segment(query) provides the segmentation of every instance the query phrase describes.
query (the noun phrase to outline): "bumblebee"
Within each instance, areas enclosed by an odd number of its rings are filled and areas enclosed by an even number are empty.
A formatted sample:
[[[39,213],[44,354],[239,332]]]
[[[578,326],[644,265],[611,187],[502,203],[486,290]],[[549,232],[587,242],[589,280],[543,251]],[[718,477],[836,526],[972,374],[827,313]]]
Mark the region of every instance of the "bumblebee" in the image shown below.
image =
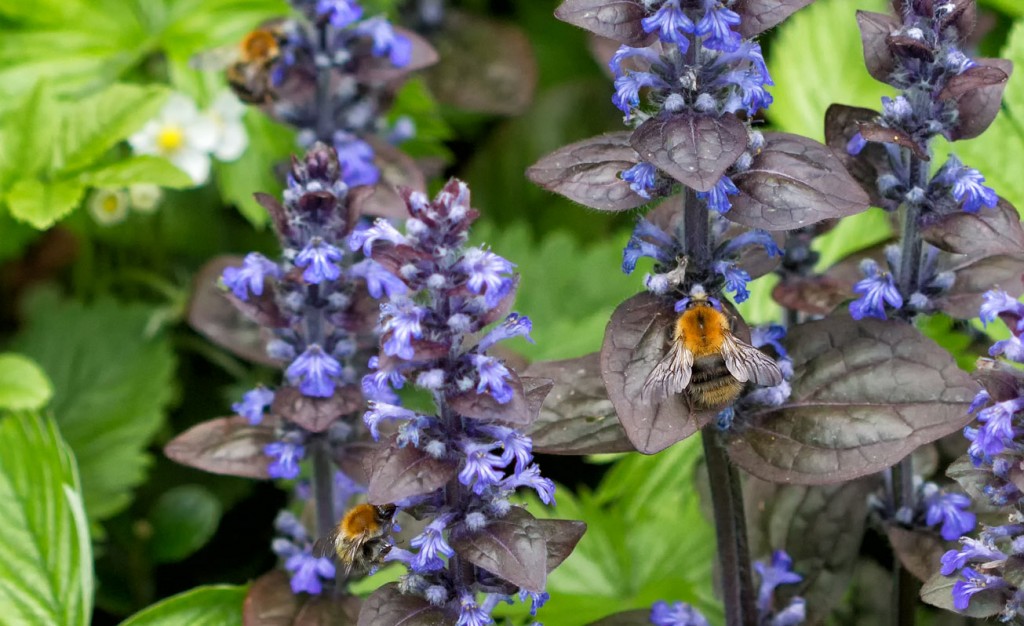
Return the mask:
[[[250,104],[263,104],[273,100],[274,92],[271,74],[273,66],[281,57],[281,47],[286,35],[286,21],[277,21],[256,29],[245,36],[239,44],[211,50],[199,54],[192,58],[191,64],[194,68],[202,70],[225,70],[227,82],[239,99]]]
[[[356,506],[347,511],[336,527],[327,537],[317,540],[312,551],[315,557],[336,557],[342,566],[341,580],[347,578],[352,574],[365,574],[374,567],[380,565],[393,546],[390,536],[394,523],[393,518],[397,507],[392,504],[378,506],[364,503]]]
[[[746,382],[750,381],[763,386],[773,386],[782,383],[782,374],[776,362],[756,348],[733,336],[731,319],[721,308],[721,304],[697,286],[684,301],[684,307],[674,324],[671,346],[647,377],[641,390],[641,401],[650,403],[674,394],[685,393],[691,407],[701,410],[719,409],[735,401],[742,392]]]

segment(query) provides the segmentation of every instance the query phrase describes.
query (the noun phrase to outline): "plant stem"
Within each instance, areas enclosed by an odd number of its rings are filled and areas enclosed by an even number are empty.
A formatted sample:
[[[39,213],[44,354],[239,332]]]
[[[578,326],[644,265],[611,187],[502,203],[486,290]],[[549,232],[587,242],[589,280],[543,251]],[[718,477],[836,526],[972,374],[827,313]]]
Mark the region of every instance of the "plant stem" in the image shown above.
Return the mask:
[[[330,144],[334,129],[334,117],[331,104],[330,89],[332,65],[328,48],[329,24],[325,22],[318,27],[318,48],[315,55],[315,62],[317,73],[316,98],[316,133],[317,139]]]
[[[683,229],[683,241],[688,259],[688,272],[696,272],[698,279],[703,280],[710,271],[711,252],[710,247],[710,230],[707,210],[699,204],[695,191],[686,186],[682,199],[684,216]]]
[[[923,243],[920,233],[919,221],[921,216],[921,205],[914,203],[905,203],[904,207],[901,240],[901,260],[898,277],[899,281],[899,291],[905,302],[919,289],[920,273]],[[924,189],[927,185],[928,170],[927,163],[915,156],[910,155],[910,185]]]
[[[329,445],[326,437],[318,436],[312,444],[313,483],[318,537],[327,537],[332,530],[335,523],[334,504],[334,470],[329,455]]]
[[[722,596],[727,626],[756,626],[757,618],[740,480],[736,469],[729,460],[720,433],[712,426],[702,429],[702,439],[710,485],[717,539],[717,547],[722,576]]]

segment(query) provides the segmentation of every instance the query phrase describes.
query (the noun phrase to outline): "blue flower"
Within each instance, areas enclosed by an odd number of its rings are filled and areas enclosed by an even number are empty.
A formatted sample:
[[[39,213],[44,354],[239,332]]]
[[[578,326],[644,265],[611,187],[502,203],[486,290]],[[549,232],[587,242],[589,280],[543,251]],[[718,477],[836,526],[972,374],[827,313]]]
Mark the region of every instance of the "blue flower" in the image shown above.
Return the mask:
[[[1006,401],[995,403],[979,412],[977,419],[982,425],[979,430],[979,434],[970,449],[979,450],[986,455],[990,456],[998,454],[1006,449],[1007,443],[1014,439],[1015,431],[1013,420],[1015,414],[1024,408],[1024,398],[1017,398]]]
[[[766,231],[758,229],[754,229],[745,232],[735,237],[728,240],[720,246],[715,255],[719,258],[728,258],[738,253],[742,248],[752,245],[759,245],[764,248],[769,257],[782,256],[783,252],[770,233]]]
[[[998,197],[994,190],[984,185],[985,177],[976,169],[964,166],[955,156],[951,156],[936,176],[935,180],[951,187],[952,196],[961,206],[966,213],[977,213],[982,207],[993,208],[998,204]]]
[[[417,414],[413,411],[397,405],[379,401],[371,400],[368,403],[368,409],[364,416],[364,422],[369,429],[374,440],[379,440],[379,426],[382,421],[387,420],[411,420],[417,418]]]
[[[372,51],[375,56],[388,56],[393,66],[398,67],[404,67],[410,63],[412,56],[412,43],[407,37],[397,34],[391,24],[383,17],[376,17],[365,21],[357,26],[355,30],[359,34],[373,38],[373,44]]]
[[[456,268],[465,274],[467,287],[472,293],[485,295],[488,306],[493,307],[506,295],[510,292],[512,285],[511,275],[514,265],[505,259],[490,251],[475,247],[467,250],[461,260],[456,264]]]
[[[406,379],[399,369],[381,368],[379,364],[379,357],[373,355],[368,362],[368,368],[372,371],[361,379],[361,388],[364,395],[367,399],[385,402],[394,402],[398,400],[392,389],[401,389]]]
[[[555,501],[554,497],[555,493],[555,484],[549,479],[541,476],[539,466],[534,464],[521,471],[517,471],[511,476],[507,478],[502,482],[502,486],[507,489],[513,490],[520,487],[532,489],[537,493],[539,499],[546,505],[553,505]]]
[[[263,292],[264,282],[267,277],[280,278],[281,272],[279,267],[260,253],[248,253],[244,259],[242,267],[226,267],[221,277],[225,285],[233,292],[235,296],[244,301],[248,300],[250,291],[254,296],[261,296]]]
[[[405,294],[408,290],[406,284],[400,279],[390,272],[381,264],[371,259],[365,259],[350,267],[350,274],[354,277],[364,278],[368,291],[372,298],[378,299],[385,297],[389,298]]]
[[[983,563],[993,561],[1005,560],[1007,555],[994,547],[982,541],[963,536],[960,541],[963,547],[959,550],[948,550],[941,558],[941,572],[943,576],[948,576],[963,568],[972,561]]]
[[[795,597],[785,609],[776,613],[773,617],[769,626],[796,626],[803,623],[806,619],[806,602],[803,598]]]
[[[465,438],[460,445],[467,458],[458,476],[460,483],[473,488],[473,491],[479,495],[489,486],[495,485],[501,482],[502,478],[500,471],[505,465],[500,457],[491,452],[498,444],[480,442]]]
[[[442,515],[426,526],[422,532],[410,541],[410,546],[417,549],[417,553],[410,562],[412,569],[419,573],[425,573],[445,568],[445,562],[441,557],[449,558],[454,555],[454,551],[446,541],[443,534],[451,520],[451,515]]]
[[[469,593],[465,593],[460,598],[460,610],[456,626],[484,626],[493,623],[490,613],[484,606],[477,604],[474,596]]]
[[[697,197],[705,201],[708,207],[722,214],[728,212],[732,206],[728,196],[738,194],[739,190],[728,176],[722,176],[713,188],[707,192],[697,192]]]
[[[338,279],[341,273],[340,269],[336,264],[343,259],[343,253],[337,247],[325,242],[320,237],[314,237],[310,242],[295,258],[295,265],[300,268],[305,268],[303,278],[307,283],[316,284],[327,281],[334,281]]]
[[[630,189],[640,196],[646,199],[652,199],[649,192],[656,187],[655,176],[657,171],[653,164],[646,162],[641,162],[621,172],[621,178],[625,181],[630,183]]]
[[[657,63],[660,58],[658,54],[650,48],[638,48],[622,45],[616,51],[609,62],[609,67],[617,79],[623,72],[621,64],[626,60],[636,57],[642,58],[650,64]]]
[[[788,353],[780,341],[786,337],[787,332],[785,327],[777,324],[771,324],[753,327],[751,330],[751,345],[758,348],[765,346],[771,346],[781,358],[788,358]]]
[[[846,146],[846,150],[848,154],[855,156],[860,154],[868,143],[859,130],[851,137]]]
[[[478,377],[478,383],[476,388],[477,394],[489,393],[499,404],[505,404],[512,399],[514,392],[508,381],[511,377],[510,373],[503,363],[497,359],[483,354],[471,354],[470,359],[476,370]]]
[[[408,244],[408,239],[384,218],[378,218],[371,227],[363,229],[358,228],[349,236],[349,246],[352,251],[361,249],[366,256],[372,255],[374,244],[378,241],[384,241],[396,245]]]
[[[641,23],[645,32],[649,33],[657,31],[659,38],[663,41],[677,44],[681,52],[685,53],[689,45],[687,34],[693,34],[695,30],[695,25],[679,6],[679,0],[666,0],[654,15],[644,18]]]
[[[295,479],[299,474],[300,470],[299,463],[303,457],[305,450],[303,445],[287,439],[275,442],[265,445],[263,453],[276,459],[268,466],[268,477],[273,478]]]
[[[969,510],[972,501],[968,496],[957,493],[943,493],[937,489],[925,499],[926,513],[926,522],[930,527],[942,523],[941,534],[944,539],[951,541],[959,538],[974,529],[976,522],[976,515]]]
[[[292,573],[290,584],[293,592],[297,594],[303,592],[315,595],[321,594],[323,588],[322,581],[335,579],[335,568],[330,559],[313,557],[311,553],[302,552],[294,555],[287,559],[285,563],[285,568]]]
[[[751,279],[749,273],[737,266],[735,262],[725,261],[716,261],[713,266],[715,272],[723,277],[725,281],[725,289],[734,293],[734,299],[738,304],[749,298],[750,293],[746,288],[747,284]]]
[[[854,292],[862,296],[849,304],[849,310],[854,320],[860,320],[866,317],[872,317],[886,320],[885,303],[896,309],[902,308],[903,299],[895,285],[891,274],[880,272],[877,263],[870,259],[865,259],[861,264],[861,271],[867,276],[854,286]]]
[[[395,297],[381,305],[382,325],[382,333],[386,337],[383,347],[384,353],[390,356],[396,356],[404,360],[413,360],[415,353],[412,344],[412,340],[422,338],[423,334],[422,322],[426,314],[426,310],[404,297]]]
[[[528,341],[533,343],[533,339],[529,336],[532,329],[532,323],[528,317],[519,315],[513,312],[509,314],[503,322],[492,329],[481,339],[476,348],[477,352],[484,352],[499,342],[516,337],[523,337]]]
[[[359,20],[362,16],[363,10],[356,0],[317,0],[316,7],[317,14],[321,17],[328,19],[334,28],[341,29]]]
[[[343,371],[340,363],[317,344],[312,344],[300,356],[293,361],[285,371],[285,375],[292,384],[297,384],[302,394],[313,397],[331,397],[334,393],[336,383],[334,379],[340,377]]]
[[[366,142],[351,133],[338,131],[334,134],[333,143],[336,150],[341,168],[343,181],[349,187],[353,187],[376,184],[380,178],[380,172],[374,162],[375,157],[373,148]]]
[[[544,606],[550,598],[550,594],[545,592],[541,593],[529,592],[525,590],[520,590],[519,597],[520,601],[525,601],[528,597],[531,601],[531,606],[530,613],[531,617],[535,617],[538,610]]]
[[[614,81],[616,92],[612,99],[613,104],[625,114],[628,121],[631,116],[632,109],[640,104],[639,94],[640,89],[646,87],[656,87],[660,89],[666,89],[670,86],[661,78],[649,72],[632,72],[622,75]]]
[[[501,459],[506,466],[515,461],[517,472],[527,467],[532,462],[532,442],[530,438],[509,427],[496,425],[487,425],[479,428],[480,432],[488,435],[500,442],[503,448]]]
[[[239,415],[246,418],[250,424],[254,425],[259,424],[262,420],[264,410],[270,407],[274,398],[274,392],[264,387],[260,386],[243,394],[242,402],[232,404],[232,410]]]
[[[675,241],[655,225],[644,218],[639,218],[629,241],[623,251],[623,272],[628,274],[635,270],[636,264],[641,257],[650,257],[660,264],[670,264],[674,259],[673,255],[676,245]]]
[[[998,290],[990,290],[984,294],[984,300],[979,312],[980,318],[984,325],[993,321],[1001,314],[1007,314],[1020,320],[1024,320],[1024,305],[1019,302],[1004,291]],[[1016,328],[1011,327],[1011,331],[1019,331],[1023,330],[1019,321]]]
[[[652,606],[649,621],[656,626],[709,626],[708,622],[701,613],[694,608],[682,602],[677,602],[671,605],[664,601],[658,601]]]
[[[775,550],[772,555],[770,562],[758,561],[754,562],[754,568],[760,578],[760,583],[757,600],[758,610],[763,614],[767,614],[771,609],[773,601],[774,592],[777,587],[784,584],[794,584],[802,581],[802,576],[792,571],[792,560],[784,550]]]
[[[706,37],[703,43],[704,47],[714,50],[725,51],[737,50],[743,38],[731,28],[740,24],[741,17],[735,12],[723,6],[716,8],[709,8],[696,25],[695,34]]]
[[[1017,335],[1013,335],[1009,338],[995,342],[989,351],[990,356],[995,357],[999,355],[1019,363],[1024,363],[1024,345]]]
[[[955,610],[964,611],[968,609],[971,597],[976,594],[987,589],[994,589],[1005,588],[1009,586],[1005,580],[999,577],[982,574],[971,568],[965,567],[961,572],[962,579],[953,584],[952,594]]]

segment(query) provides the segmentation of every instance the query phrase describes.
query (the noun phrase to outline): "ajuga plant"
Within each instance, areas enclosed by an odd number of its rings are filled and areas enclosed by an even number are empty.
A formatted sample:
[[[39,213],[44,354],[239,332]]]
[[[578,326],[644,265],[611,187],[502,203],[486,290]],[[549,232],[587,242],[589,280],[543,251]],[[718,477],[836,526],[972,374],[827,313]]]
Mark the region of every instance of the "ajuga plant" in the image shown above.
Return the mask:
[[[608,62],[616,80],[613,101],[632,130],[611,133],[566,146],[533,165],[527,177],[545,188],[600,211],[625,211],[661,199],[639,222],[624,251],[623,271],[632,272],[641,256],[655,260],[642,293],[622,303],[609,321],[601,354],[547,369],[561,385],[583,387],[558,373],[572,370],[601,378],[625,437],[610,435],[607,424],[573,422],[572,442],[539,440],[538,450],[572,453],[622,449],[626,441],[637,450],[651,455],[701,429],[717,533],[726,619],[729,625],[758,624],[737,466],[766,481],[798,485],[828,485],[870,476],[899,462],[920,446],[962,428],[977,386],[943,350],[906,321],[918,312],[947,311],[966,297],[981,298],[963,269],[1000,253],[990,245],[972,255],[961,232],[971,227],[979,247],[986,224],[978,207],[996,203],[977,173],[951,160],[932,181],[906,177],[927,175],[928,139],[941,133],[953,139],[978,135],[993,117],[1005,74],[972,69],[959,47],[974,6],[969,3],[899,4],[892,32],[865,38],[866,59],[885,66],[871,71],[907,90],[899,104],[901,119],[917,123],[906,139],[875,112],[847,134],[837,152],[835,109],[830,110],[829,147],[791,134],[757,131],[757,115],[771,104],[770,78],[754,38],[809,2],[666,0],[565,0],[555,16],[623,44]],[[894,258],[917,258],[897,277],[868,262],[849,311],[822,307],[804,316],[790,311],[782,324],[749,331],[726,298],[741,302],[748,296],[747,282],[777,267],[786,276],[812,274],[811,240],[838,219],[866,209],[870,203],[912,214]],[[974,524],[961,496],[927,483],[916,487],[906,465],[888,482],[890,495],[881,506],[894,519],[950,537]],[[819,489],[819,493],[866,517],[869,479]],[[811,579],[823,570],[805,545],[794,545],[796,570]],[[823,618],[836,598],[803,605],[814,622]],[[967,259],[923,248],[922,237]],[[861,159],[881,154],[888,169]],[[551,413],[572,414],[570,406],[554,406]],[[891,201],[880,200],[880,180]]]
[[[538,519],[510,500],[520,488],[532,490],[546,505],[554,502],[554,483],[543,477],[533,460],[531,439],[521,431],[534,420],[551,385],[549,380],[521,377],[491,351],[500,341],[519,336],[529,337],[530,319],[510,312],[517,285],[512,263],[489,250],[466,245],[468,229],[479,213],[470,206],[469,187],[454,178],[430,201],[422,192],[403,192],[408,211],[404,235],[383,218],[351,237],[351,245],[384,267],[404,289],[391,290],[381,306],[381,353],[371,361],[372,372],[363,377],[363,392],[372,399],[364,419],[374,437],[387,439],[373,460],[368,494],[371,504],[396,504],[424,524],[407,549],[393,548],[385,558],[403,563],[409,571],[396,583],[383,586],[367,600],[358,623],[368,626],[388,626],[405,623],[481,626],[492,623],[491,612],[499,602],[530,598],[532,615],[544,603],[546,574],[568,556],[586,528],[581,521]],[[431,396],[432,409],[421,412],[398,405],[396,392],[409,383]]]
[[[201,283],[189,316],[195,328],[253,360],[285,370],[279,387],[260,386],[245,393],[231,408],[236,415],[204,422],[177,437],[165,449],[170,458],[208,471],[254,478],[295,479],[308,476],[296,484],[298,516],[289,508],[278,517],[273,546],[289,575],[287,582],[273,572],[252,587],[246,615],[257,616],[282,609],[279,587],[314,596],[333,589],[335,599],[344,595],[346,580],[372,570],[389,544],[381,536],[391,527],[393,508],[378,508],[370,518],[343,516],[354,494],[365,491],[367,480],[363,463],[373,444],[361,418],[366,406],[359,382],[376,347],[377,308],[372,299],[405,291],[404,283],[348,243],[363,214],[387,212],[391,202],[371,187],[381,181],[378,165],[381,155],[369,133],[384,131],[380,118],[404,72],[432,61],[435,55],[416,35],[401,33],[381,17],[364,18],[362,8],[354,0],[294,2],[298,15],[274,22],[248,35],[242,45],[242,58],[228,68],[227,77],[239,96],[298,128],[300,141],[310,147],[301,158],[292,159],[282,200],[257,192],[256,199],[267,209],[283,252],[278,261],[257,253],[215,260],[199,275]],[[337,520],[345,520],[338,528],[360,537],[359,545],[335,545]],[[342,609],[336,602],[310,605],[329,616]],[[218,281],[221,293],[209,293],[206,282]],[[325,538],[327,548],[314,550],[315,539]],[[342,567],[331,561],[336,551]]]

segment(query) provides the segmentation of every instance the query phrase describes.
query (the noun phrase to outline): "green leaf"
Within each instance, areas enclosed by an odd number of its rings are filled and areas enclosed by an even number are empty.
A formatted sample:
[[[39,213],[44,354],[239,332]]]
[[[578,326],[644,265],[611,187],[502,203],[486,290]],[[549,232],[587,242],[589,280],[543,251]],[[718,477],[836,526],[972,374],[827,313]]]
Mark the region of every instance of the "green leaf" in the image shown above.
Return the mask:
[[[175,363],[168,339],[162,335],[152,336],[147,329],[154,309],[139,305],[125,305],[104,298],[88,306],[72,302],[64,302],[44,293],[27,303],[29,324],[15,340],[16,349],[37,361],[52,380],[56,391],[51,406],[65,438],[77,456],[89,516],[92,521],[105,519],[122,510],[131,501],[131,489],[143,481],[150,459],[145,449],[162,422],[165,409],[171,398]]]
[[[815,238],[811,247],[820,254],[817,270],[824,270],[853,253],[870,247],[888,240],[894,236],[890,215],[882,209],[872,208],[865,212],[845,218],[834,228],[825,235]]]
[[[0,122],[0,144],[4,144],[4,156],[0,164],[0,188],[6,187],[5,182],[20,178],[28,179],[46,171],[50,168],[54,154],[54,148],[59,132],[59,109],[52,90],[48,82],[40,80],[18,106],[7,113]]]
[[[179,561],[187,557],[206,544],[216,531],[222,514],[222,508],[219,500],[206,488],[199,485],[181,485],[163,493],[151,509],[148,516],[153,529],[149,553],[154,562],[163,563]]]
[[[36,229],[24,223],[15,220],[3,206],[2,196],[0,199],[0,263],[13,259],[21,255],[26,247],[42,234]]]
[[[415,137],[401,144],[402,151],[414,157],[435,156],[451,160],[453,155],[444,142],[452,138],[453,132],[442,116],[438,105],[428,90],[424,81],[419,78],[414,78],[404,83],[398,93],[388,115],[388,119],[392,124],[400,118],[407,117],[413,121],[416,131]]]
[[[160,31],[160,44],[171,58],[178,60],[186,59],[202,50],[240,42],[244,35],[268,19],[289,14],[291,10],[284,0],[161,0],[167,7],[165,20]],[[154,0],[135,0],[145,2]]]
[[[981,4],[986,5],[990,7],[1001,11],[1011,16],[1024,16],[1024,6],[1017,0],[982,0]]]
[[[215,162],[216,178],[220,192],[226,202],[236,205],[240,213],[256,227],[262,227],[270,220],[266,210],[254,200],[253,193],[260,192],[278,196],[283,186],[274,171],[275,165],[286,161],[291,154],[298,152],[293,131],[285,126],[275,123],[258,111],[248,110],[243,120],[249,137],[249,146],[239,159],[227,163]]]
[[[0,409],[15,410],[33,410],[43,408],[49,401],[53,394],[52,384],[38,365],[30,359],[15,353],[1,353],[0,358]]]
[[[36,179],[20,179],[7,192],[6,201],[11,215],[16,219],[27,223],[40,230],[48,228],[74,210],[78,205],[85,191],[85,187],[77,181],[72,180],[56,181],[45,183]]]
[[[198,587],[174,596],[144,609],[122,622],[121,626],[242,626],[242,607],[247,590],[245,586],[212,586]]]
[[[190,176],[165,159],[148,155],[141,155],[127,158],[117,162],[87,170],[78,174],[75,178],[85,185],[104,188],[118,188],[143,183],[148,183],[170,188],[184,188],[196,186]]]
[[[77,101],[66,109],[66,117],[63,135],[63,170],[70,171],[85,168],[91,165],[113,146],[128,137],[157,115],[168,94],[168,90],[161,86],[143,86],[124,84],[114,84],[97,94]]]
[[[861,41],[854,11],[849,0],[819,0],[795,14],[778,27],[768,60],[769,71],[776,85],[770,89],[775,101],[767,112],[770,122],[782,130],[822,140],[824,133],[824,113],[832,102],[879,109],[881,97],[892,92],[891,88],[871,78],[864,66]],[[884,0],[860,0],[855,8],[869,11],[888,12],[891,6]]]
[[[0,521],[0,577],[4,582],[0,587],[0,613],[7,624],[45,624],[57,626],[86,626],[91,619],[93,586],[92,553],[74,459],[53,422],[34,413],[24,412],[0,417]]]

